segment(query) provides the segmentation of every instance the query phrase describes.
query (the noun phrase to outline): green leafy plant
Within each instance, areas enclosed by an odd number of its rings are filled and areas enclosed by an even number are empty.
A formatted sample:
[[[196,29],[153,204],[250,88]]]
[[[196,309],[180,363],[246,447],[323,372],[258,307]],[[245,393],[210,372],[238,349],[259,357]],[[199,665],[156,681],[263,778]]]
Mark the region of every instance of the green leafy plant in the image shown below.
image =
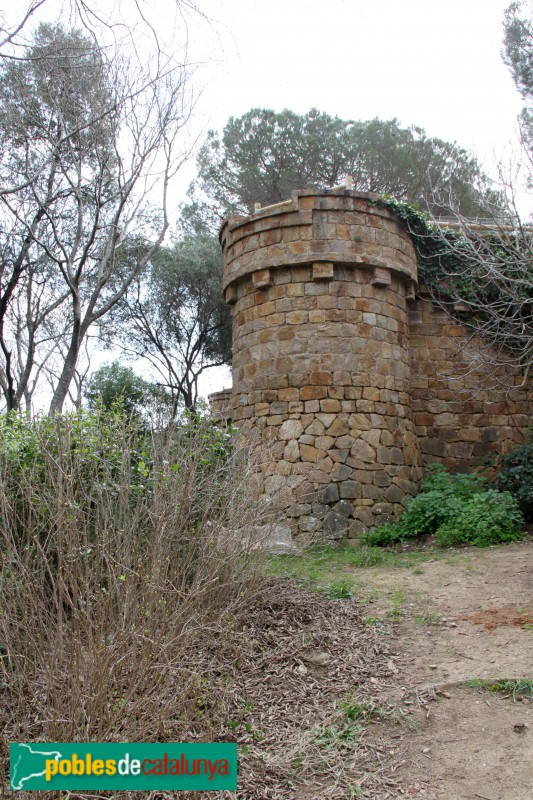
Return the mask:
[[[383,712],[378,706],[371,702],[359,702],[352,700],[347,700],[339,704],[339,711],[335,718],[328,726],[324,726],[320,729],[316,739],[317,744],[327,748],[342,746],[349,746],[360,739],[367,725],[382,718]]]
[[[401,619],[403,612],[402,607],[406,600],[404,591],[400,589],[396,591],[392,597],[392,604],[390,612],[390,616],[397,622]]]
[[[346,578],[332,582],[324,591],[327,596],[332,599],[353,599],[352,583],[351,579]]]
[[[533,441],[516,447],[509,453],[500,457],[498,464],[498,472],[495,483],[497,489],[508,492],[516,499],[526,521],[533,521]]]
[[[369,547],[389,547],[397,544],[406,538],[402,527],[399,523],[393,524],[386,523],[378,528],[372,529],[361,536],[361,538]]]
[[[511,679],[501,679],[492,681],[488,680],[477,679],[475,680],[467,681],[465,685],[471,688],[497,693],[501,693],[511,695],[514,697],[518,696],[522,697],[526,697],[533,700],[533,679],[521,679],[517,680]]]
[[[486,488],[486,479],[476,474],[450,474],[439,464],[432,464],[418,496],[408,501],[404,512],[398,521],[368,532],[364,538],[367,545],[391,546],[405,540],[414,539],[424,534],[436,534],[436,543],[443,547],[464,543],[480,546],[521,538],[520,528],[523,519],[516,500],[508,493]]]
[[[499,492],[491,488],[472,497],[461,507],[456,516],[452,517],[438,528],[436,535],[436,543],[442,547],[452,546],[461,543],[467,543],[482,547],[502,542],[515,540],[520,537],[520,527],[523,522],[523,518],[515,500],[508,492]]]

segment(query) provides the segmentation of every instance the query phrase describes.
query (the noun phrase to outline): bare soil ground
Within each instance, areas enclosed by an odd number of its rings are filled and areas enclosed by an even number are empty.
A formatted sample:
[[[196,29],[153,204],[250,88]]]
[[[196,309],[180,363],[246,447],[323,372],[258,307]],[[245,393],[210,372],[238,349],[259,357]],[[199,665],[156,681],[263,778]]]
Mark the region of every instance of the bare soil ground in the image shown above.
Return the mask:
[[[374,726],[369,738],[388,735],[393,743],[388,754],[395,759],[397,786],[384,791],[383,797],[395,798],[412,796],[433,800],[533,800],[533,706],[529,700],[467,687],[468,680],[533,679],[533,543],[526,542],[485,550],[468,549],[449,559],[430,561],[413,569],[365,569],[362,579],[371,599],[367,613],[378,627],[393,615],[397,622],[391,640],[397,672],[392,681],[377,687],[383,702],[395,702],[411,710],[398,725]]]
[[[337,600],[294,582],[275,578],[230,634],[211,655],[211,664],[230,679],[231,688],[225,698],[229,728],[220,732],[222,740],[234,736],[240,746],[239,791],[223,795],[238,800],[397,800],[412,796],[428,800],[533,800],[533,699],[467,685],[470,681],[526,679],[533,682],[533,545],[531,541],[484,550],[469,548],[447,553],[427,551],[428,560],[396,558],[379,567],[353,568],[349,559],[326,562],[327,578],[354,585],[354,600],[337,591]]]
[[[326,559],[327,581],[339,579],[335,592],[319,593],[315,589],[280,577],[267,580],[245,610],[238,613],[218,639],[199,640],[189,659],[197,678],[198,690],[192,697],[190,740],[239,742],[239,789],[235,792],[183,793],[183,798],[239,800],[400,800],[409,796],[429,800],[533,800],[533,699],[467,686],[469,681],[512,679],[533,680],[533,540],[486,550],[466,549],[444,554],[427,550],[429,560],[392,558],[386,566],[354,568],[350,559]],[[170,800],[174,793],[150,793],[151,800]],[[342,591],[344,580],[356,590],[354,599]],[[73,793],[70,800],[86,800],[90,795]]]

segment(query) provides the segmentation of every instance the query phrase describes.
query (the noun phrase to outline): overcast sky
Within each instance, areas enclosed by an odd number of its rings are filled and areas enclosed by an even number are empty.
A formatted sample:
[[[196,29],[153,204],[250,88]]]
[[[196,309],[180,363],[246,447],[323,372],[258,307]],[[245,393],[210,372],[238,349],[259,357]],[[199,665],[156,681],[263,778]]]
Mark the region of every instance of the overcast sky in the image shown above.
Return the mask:
[[[397,118],[405,125],[417,124],[430,133],[474,150],[488,167],[516,135],[516,118],[522,104],[508,71],[501,58],[503,12],[509,2],[505,0],[417,0],[366,2],[351,0],[206,0],[200,4],[215,21],[212,31],[191,32],[191,52],[216,56],[197,76],[206,86],[198,109],[211,127],[221,128],[230,115],[239,116],[253,107],[286,108],[302,113],[313,107],[345,119]]]
[[[188,41],[189,59],[198,65],[192,81],[199,96],[192,128],[193,135],[210,127],[221,130],[230,116],[239,116],[254,107],[292,110],[303,114],[313,107],[344,119],[397,118],[404,125],[419,125],[429,133],[474,151],[489,171],[516,140],[516,119],[522,103],[501,56],[503,12],[511,0],[378,0],[177,0],[183,6],[195,2],[207,19],[193,13],[186,14],[187,31],[174,0],[142,0],[141,7],[178,60],[182,59],[184,36]],[[139,17],[133,9],[136,0],[89,0],[89,5],[131,26]],[[63,3],[63,22],[68,25],[68,0],[47,0],[34,19],[56,18]],[[20,19],[21,10],[30,0],[3,0],[3,11],[13,20]],[[183,193],[195,167],[192,162],[181,177],[177,191]]]
[[[196,0],[211,23],[189,14],[187,32],[190,58],[199,65],[193,77],[196,90],[201,93],[192,127],[193,136],[212,127],[221,130],[230,116],[239,116],[255,106],[304,113],[313,107],[344,119],[398,118],[404,126],[416,124],[429,133],[474,151],[490,174],[501,159],[508,159],[516,145],[517,117],[522,104],[508,70],[501,58],[503,12],[511,0],[380,0],[376,2],[352,0]],[[172,0],[146,0],[147,14],[156,24],[177,58],[181,58],[184,26]],[[193,160],[182,171],[174,189],[177,206],[195,172]],[[114,0],[116,5],[102,3],[102,8],[119,10],[126,24],[129,20],[128,4],[134,0]],[[204,383],[203,392],[218,388],[229,379],[217,377],[211,385]],[[16,14],[21,2],[12,0],[4,5]],[[47,0],[47,14],[51,14],[57,0]]]

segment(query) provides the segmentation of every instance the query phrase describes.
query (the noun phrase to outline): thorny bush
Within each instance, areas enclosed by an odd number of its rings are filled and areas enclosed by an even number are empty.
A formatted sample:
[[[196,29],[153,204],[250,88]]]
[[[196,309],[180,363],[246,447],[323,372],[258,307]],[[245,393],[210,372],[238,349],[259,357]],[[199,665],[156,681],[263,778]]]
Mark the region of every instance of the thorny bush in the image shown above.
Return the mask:
[[[1,750],[10,741],[156,741],[209,738],[210,708],[216,707],[216,697],[206,702],[204,682],[195,665],[195,647],[208,648],[212,638],[231,629],[232,621],[258,588],[257,553],[251,533],[263,519],[261,507],[253,495],[252,475],[237,470],[231,456],[230,435],[199,418],[155,433],[141,430],[116,407],[109,412],[86,412],[30,420],[21,414],[0,418],[0,592],[2,596],[0,623]]]

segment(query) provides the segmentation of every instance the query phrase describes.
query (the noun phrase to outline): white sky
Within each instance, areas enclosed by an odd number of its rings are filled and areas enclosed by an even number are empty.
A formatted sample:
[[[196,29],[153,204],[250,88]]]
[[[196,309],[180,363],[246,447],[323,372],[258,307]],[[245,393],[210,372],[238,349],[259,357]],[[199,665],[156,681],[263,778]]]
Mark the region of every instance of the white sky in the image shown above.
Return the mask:
[[[208,128],[222,129],[229,116],[239,116],[254,107],[292,110],[301,114],[313,107],[344,119],[398,118],[403,125],[417,124],[429,133],[474,151],[488,173],[494,173],[498,160],[509,159],[516,148],[517,117],[522,104],[508,70],[501,58],[503,12],[511,0],[377,0],[198,0],[198,6],[212,20],[211,24],[190,15],[188,22],[189,57],[199,64],[194,77],[197,90],[201,92],[191,130],[196,137]],[[179,59],[184,28],[171,0],[147,0],[148,12]],[[175,185],[176,204],[182,200],[195,171],[193,161],[184,168]],[[202,393],[219,389],[230,380],[218,371],[214,380],[203,382]],[[127,0],[115,0],[118,7],[127,19]],[[15,9],[21,6],[13,0],[3,7]]]
[[[503,12],[509,0],[403,0],[382,0],[373,3],[359,0],[205,0],[200,5],[218,22],[209,36],[204,27],[196,37],[191,30],[191,53],[207,44],[217,59],[198,72],[206,87],[198,109],[209,126],[221,129],[230,115],[239,116],[253,107],[289,108],[301,114],[313,107],[345,119],[398,118],[405,125],[415,124],[425,128],[429,134],[453,141],[476,152],[488,169],[514,137],[521,101],[507,69],[501,59]]]

